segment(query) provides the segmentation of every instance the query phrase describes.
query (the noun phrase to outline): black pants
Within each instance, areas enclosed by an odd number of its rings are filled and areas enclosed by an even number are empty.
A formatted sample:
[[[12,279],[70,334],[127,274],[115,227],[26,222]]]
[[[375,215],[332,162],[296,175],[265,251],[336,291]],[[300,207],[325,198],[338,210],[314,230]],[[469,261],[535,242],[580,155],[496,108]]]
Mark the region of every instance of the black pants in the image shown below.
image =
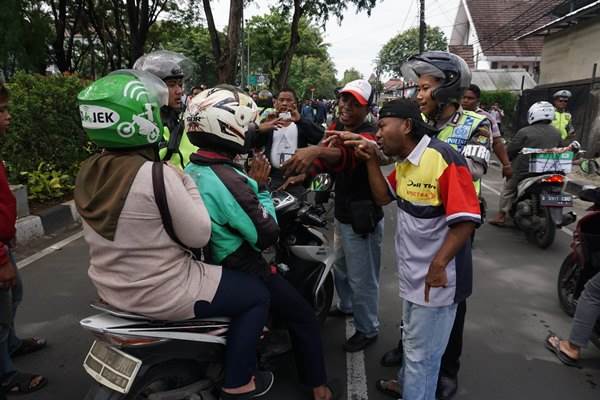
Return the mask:
[[[460,357],[462,352],[464,327],[466,311],[466,300],[465,300],[458,304],[455,320],[445,352],[443,355],[440,370],[440,375],[453,378],[457,377],[460,367]]]
[[[312,307],[292,285],[280,275],[275,274],[267,276],[265,283],[271,296],[271,309],[273,316],[286,323],[291,337],[293,350],[300,380],[304,384],[312,388],[325,384],[327,381],[322,344],[320,333],[320,327]]]
[[[196,317],[207,318],[220,316],[230,317],[231,321],[227,335],[227,343],[225,353],[225,375],[224,388],[235,388],[247,384],[257,369],[256,349],[259,339],[268,316],[269,302],[269,293],[263,281],[253,275],[241,272],[228,270],[224,268],[219,286],[212,302],[200,301],[196,302],[194,309]]]

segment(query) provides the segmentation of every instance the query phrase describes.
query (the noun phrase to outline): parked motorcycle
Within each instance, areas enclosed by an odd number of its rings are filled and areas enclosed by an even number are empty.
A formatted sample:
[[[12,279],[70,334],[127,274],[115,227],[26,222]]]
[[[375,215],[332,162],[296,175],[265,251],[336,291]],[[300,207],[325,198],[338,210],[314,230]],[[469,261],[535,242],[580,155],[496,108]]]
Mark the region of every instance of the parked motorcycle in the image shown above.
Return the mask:
[[[574,232],[571,247],[572,251],[565,259],[561,266],[558,279],[558,295],[561,308],[570,316],[574,315],[578,300],[588,280],[600,271],[600,188],[594,187],[587,187],[580,193],[579,198],[584,201],[593,203],[584,217],[580,219]],[[593,340],[600,348],[600,320],[595,325],[595,336]]]
[[[84,318],[80,323],[82,328],[92,333],[96,339],[83,362],[84,369],[95,381],[84,400],[216,400],[218,396],[218,387],[223,375],[223,356],[229,322],[228,318],[195,319],[182,321],[159,321],[113,308],[105,303],[97,302],[90,305],[101,313]],[[296,287],[313,306],[319,320],[324,321],[333,299],[333,250],[325,234],[319,230],[327,225],[323,215],[323,204],[310,204],[285,192],[275,192],[273,198],[280,229],[279,242],[266,257],[278,271]],[[322,195],[330,192],[333,185],[330,175],[322,174],[313,179],[310,191],[319,194],[323,202],[328,198]]]
[[[530,168],[531,176],[524,179],[518,184],[517,195],[511,206],[510,214],[518,228],[524,231],[528,240],[544,249],[550,246],[554,241],[556,229],[571,224],[576,220],[576,216],[573,212],[563,213],[563,208],[572,206],[572,196],[563,191],[566,182],[565,171],[570,169],[572,159],[571,146],[561,149],[522,149],[521,154],[531,154]]]

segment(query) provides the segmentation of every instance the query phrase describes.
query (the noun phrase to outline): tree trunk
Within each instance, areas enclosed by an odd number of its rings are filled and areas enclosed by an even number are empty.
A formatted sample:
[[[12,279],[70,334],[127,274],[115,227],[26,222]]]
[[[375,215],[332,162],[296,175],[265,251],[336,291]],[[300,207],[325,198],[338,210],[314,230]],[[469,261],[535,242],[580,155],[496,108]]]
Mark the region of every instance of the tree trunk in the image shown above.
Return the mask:
[[[70,67],[67,61],[64,46],[66,25],[67,21],[66,0],[59,0],[58,3],[51,1],[51,9],[54,20],[55,33],[56,35],[52,47],[54,52],[55,62],[60,71],[63,72],[69,71]]]
[[[290,41],[282,62],[277,80],[277,90],[287,86],[290,68],[295,51],[296,53],[297,46],[300,40],[299,31],[299,23],[304,11],[302,7],[301,0],[294,0],[294,10],[290,34]]]
[[[219,83],[234,83],[237,64],[237,50],[239,45],[240,35],[240,27],[243,16],[243,0],[230,0],[229,20],[227,38],[227,47],[222,48],[218,31],[215,24],[210,3],[210,0],[203,0],[203,7],[206,18],[211,41],[212,52],[217,65],[217,78]]]

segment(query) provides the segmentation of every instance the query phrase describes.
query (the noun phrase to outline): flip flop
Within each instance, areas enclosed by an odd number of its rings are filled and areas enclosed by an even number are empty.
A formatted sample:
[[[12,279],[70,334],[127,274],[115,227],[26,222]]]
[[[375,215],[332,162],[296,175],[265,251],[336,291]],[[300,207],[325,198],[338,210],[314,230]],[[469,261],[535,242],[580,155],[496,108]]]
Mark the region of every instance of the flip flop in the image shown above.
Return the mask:
[[[549,333],[545,340],[544,344],[546,348],[550,351],[557,357],[559,361],[568,366],[573,367],[580,368],[578,360],[571,357],[565,353],[560,349],[560,341],[561,341],[560,337],[553,333]],[[550,342],[550,339],[554,337],[558,339],[558,343],[555,345]]]
[[[19,395],[31,393],[39,390],[46,386],[48,382],[46,378],[40,375],[21,372],[16,372],[8,381],[2,384],[2,388],[7,395]],[[35,378],[41,378],[37,384],[31,387],[32,382]]]
[[[402,397],[402,393],[393,389],[392,389],[388,386],[392,383],[396,383],[397,385],[397,380],[391,380],[379,379],[376,383],[376,388],[382,393],[393,398],[398,399]]]
[[[46,347],[47,343],[46,339],[35,337],[31,337],[21,340],[21,345],[11,354],[11,358],[14,358],[28,354],[38,351]]]

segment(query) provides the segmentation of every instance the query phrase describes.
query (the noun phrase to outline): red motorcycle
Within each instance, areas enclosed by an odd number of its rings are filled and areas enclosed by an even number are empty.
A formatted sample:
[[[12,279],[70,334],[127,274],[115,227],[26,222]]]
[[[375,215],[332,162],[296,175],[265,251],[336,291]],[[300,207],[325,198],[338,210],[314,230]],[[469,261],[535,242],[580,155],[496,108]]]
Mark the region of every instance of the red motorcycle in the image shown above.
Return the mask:
[[[578,300],[588,280],[600,271],[600,188],[584,188],[578,197],[582,200],[593,203],[588,212],[577,224],[571,245],[572,252],[566,257],[561,266],[558,281],[558,295],[561,308],[570,316],[574,315]],[[595,324],[595,334],[594,343],[600,347],[600,320]]]

